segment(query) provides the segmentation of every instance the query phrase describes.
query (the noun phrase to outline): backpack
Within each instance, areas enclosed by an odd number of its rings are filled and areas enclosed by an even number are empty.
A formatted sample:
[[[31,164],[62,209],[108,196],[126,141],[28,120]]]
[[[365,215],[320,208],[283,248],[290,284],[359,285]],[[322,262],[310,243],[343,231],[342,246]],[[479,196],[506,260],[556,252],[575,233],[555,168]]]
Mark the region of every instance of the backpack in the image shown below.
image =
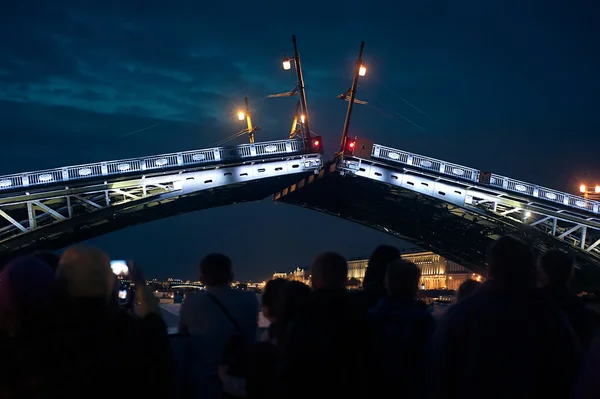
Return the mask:
[[[245,379],[248,373],[248,367],[250,346],[251,344],[243,333],[240,325],[233,317],[227,309],[217,297],[212,294],[208,294],[208,296],[220,309],[229,320],[236,330],[235,334],[229,338],[225,350],[225,359],[228,366],[227,374],[233,377]]]

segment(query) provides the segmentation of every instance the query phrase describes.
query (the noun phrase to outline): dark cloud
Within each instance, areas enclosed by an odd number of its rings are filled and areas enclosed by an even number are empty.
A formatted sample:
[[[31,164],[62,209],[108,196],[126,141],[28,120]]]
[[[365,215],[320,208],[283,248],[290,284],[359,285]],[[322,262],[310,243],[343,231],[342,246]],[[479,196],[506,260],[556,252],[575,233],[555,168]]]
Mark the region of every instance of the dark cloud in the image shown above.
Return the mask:
[[[269,1],[265,3],[164,1],[95,2],[23,0],[3,7],[0,19],[0,133],[1,142],[0,173],[208,147],[242,129],[234,113],[249,96],[259,141],[286,137],[297,98],[267,99],[267,94],[290,90],[295,84],[294,72],[281,70],[281,58],[292,53],[290,34],[297,33],[306,78],[312,129],[323,136],[329,153],[337,148],[347,103],[334,98],[349,87],[360,40],[366,40],[364,61],[370,71],[360,84],[359,97],[370,104],[356,107],[350,134],[369,136],[377,142],[571,191],[580,179],[600,180],[596,150],[600,144],[597,94],[600,84],[596,76],[600,63],[593,38],[599,34],[592,10],[555,0],[484,2],[468,0],[450,4],[434,0],[401,3],[348,1],[291,3]],[[353,256],[368,253],[377,242],[389,240],[379,234],[315,213],[261,202],[209,211],[126,230],[95,241],[112,252],[144,260],[154,273],[167,269],[184,275],[206,251],[221,250],[231,253],[245,276],[263,276],[273,270],[305,264],[316,250],[337,249]],[[299,247],[297,237],[304,231],[318,231],[315,247]],[[145,253],[144,248],[158,248],[162,242],[166,249],[160,253]],[[223,220],[235,220],[238,228],[233,232]],[[294,229],[279,225],[285,219]]]

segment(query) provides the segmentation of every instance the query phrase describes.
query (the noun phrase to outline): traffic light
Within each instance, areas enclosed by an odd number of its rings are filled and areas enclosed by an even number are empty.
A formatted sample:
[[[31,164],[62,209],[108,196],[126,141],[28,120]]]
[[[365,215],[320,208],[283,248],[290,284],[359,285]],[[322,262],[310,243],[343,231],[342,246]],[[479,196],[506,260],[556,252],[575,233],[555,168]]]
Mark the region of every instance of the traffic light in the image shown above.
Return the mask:
[[[319,150],[321,153],[322,151],[322,141],[320,136],[317,136],[312,138],[312,149],[317,150]]]
[[[356,139],[354,138],[347,137],[345,142],[344,151],[344,155],[350,156],[354,156],[354,151],[356,147]]]

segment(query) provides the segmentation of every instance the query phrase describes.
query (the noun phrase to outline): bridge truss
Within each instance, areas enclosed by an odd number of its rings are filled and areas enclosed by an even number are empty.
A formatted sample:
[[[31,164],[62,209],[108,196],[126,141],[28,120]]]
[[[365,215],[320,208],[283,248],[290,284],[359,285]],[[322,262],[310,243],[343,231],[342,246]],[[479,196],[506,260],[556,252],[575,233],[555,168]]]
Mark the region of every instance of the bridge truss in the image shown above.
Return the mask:
[[[322,167],[320,148],[312,148],[302,140],[282,140],[278,141],[190,151],[179,153],[66,167],[0,177],[0,258],[35,249],[55,249],[117,229],[176,214],[232,203],[263,199],[303,174],[310,174]]]
[[[483,271],[486,249],[492,241],[505,234],[515,234],[532,241],[541,250],[558,247],[574,255],[580,265],[589,264],[600,266],[600,203],[580,197],[498,175],[424,156],[372,143],[372,149],[364,151],[362,157],[346,154],[329,163],[319,175],[307,177],[276,194],[275,199],[282,202],[303,206],[346,218],[393,235],[429,249],[479,272]]]

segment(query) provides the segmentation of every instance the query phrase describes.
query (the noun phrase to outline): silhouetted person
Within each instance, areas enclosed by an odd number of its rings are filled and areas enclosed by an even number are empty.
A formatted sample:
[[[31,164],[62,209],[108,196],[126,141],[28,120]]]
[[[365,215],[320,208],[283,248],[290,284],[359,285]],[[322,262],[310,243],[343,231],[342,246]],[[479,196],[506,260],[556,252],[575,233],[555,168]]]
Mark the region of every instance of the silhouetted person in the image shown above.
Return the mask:
[[[538,266],[540,278],[543,285],[542,290],[547,297],[560,307],[560,308],[566,315],[579,338],[583,347],[587,348],[598,330],[599,317],[594,311],[588,308],[583,300],[569,290],[569,285],[573,276],[574,270],[573,259],[565,253],[555,250],[551,250],[541,255],[538,260]]]
[[[366,304],[366,309],[370,309],[378,303],[380,299],[386,296],[386,292],[384,282],[388,264],[399,259],[401,255],[400,251],[394,247],[386,245],[381,245],[375,249],[368,262],[368,266],[366,270],[363,285]]]
[[[261,342],[255,345],[252,352],[250,370],[247,381],[247,399],[263,399],[278,398],[276,379],[276,368],[279,343],[283,340],[284,335],[291,323],[304,308],[311,293],[310,289],[306,284],[296,281],[281,280],[286,284],[276,283],[270,286],[270,292],[278,294],[267,300],[275,310],[276,319],[270,340]],[[265,295],[267,292],[267,287],[265,287]]]
[[[261,336],[261,341],[268,341],[275,340],[275,333],[280,317],[284,287],[288,284],[288,280],[280,278],[271,280],[266,283],[262,297],[262,309],[263,315],[270,323],[269,327]]]
[[[472,279],[466,279],[459,287],[457,293],[457,301],[460,301],[464,299],[470,295],[482,284],[477,281]]]
[[[291,399],[312,397],[327,398],[365,398],[368,391],[369,372],[374,363],[369,359],[371,336],[366,313],[357,307],[353,300],[354,296],[348,294],[345,289],[347,278],[347,262],[341,255],[334,253],[322,253],[315,258],[312,265],[312,284],[313,292],[304,312],[293,321],[282,343],[280,362],[278,369],[279,397]],[[351,376],[361,376],[354,380]]]
[[[115,299],[117,280],[111,269],[109,255],[95,248],[79,246],[67,249],[61,257],[57,270],[57,277],[63,286],[66,297],[61,309],[59,322],[62,330],[56,345],[61,348],[61,358],[53,367],[61,371],[56,381],[58,394],[53,394],[64,398],[81,397],[82,391],[97,397],[109,397],[117,393],[122,397],[165,397],[172,387],[172,359],[166,326],[159,314],[158,301],[146,285],[145,280],[139,271],[130,270],[130,277],[134,280],[140,303],[140,318],[119,308]],[[132,381],[125,377],[135,374],[140,379]]]
[[[414,263],[403,260],[396,260],[388,265],[385,280],[385,284],[388,295],[380,300],[379,304],[370,310],[369,314],[378,325],[381,334],[375,338],[382,347],[383,369],[383,392],[391,392],[398,391],[399,395],[410,398],[415,398],[422,395],[423,386],[426,381],[426,349],[435,328],[434,320],[425,303],[417,299],[417,295],[421,271]]]
[[[54,322],[56,291],[55,275],[47,265],[32,255],[14,259],[6,265],[0,274],[0,350],[3,365],[0,370],[0,398],[34,398],[51,397],[48,393],[53,377],[51,371],[54,366],[54,360],[63,355],[55,349],[55,335]]]
[[[591,342],[580,373],[576,381],[574,389],[573,399],[596,399],[599,397],[600,387],[600,335],[597,335]]]
[[[33,256],[39,259],[49,266],[54,272],[57,270],[60,258],[60,256],[52,252],[37,252],[33,254]]]
[[[488,254],[488,281],[468,297],[451,307],[443,318],[434,334],[429,386],[431,399],[456,398],[466,399],[475,398],[568,398],[579,363],[581,348],[563,313],[542,296],[535,286],[535,266],[534,257],[528,246],[519,240],[508,236],[498,239],[490,248]]]
[[[248,342],[256,342],[259,305],[257,296],[252,292],[231,289],[231,283],[234,278],[231,259],[222,254],[209,254],[200,263],[200,279],[206,287],[204,291],[188,295],[181,306],[179,331],[190,334],[187,357],[189,361],[182,370],[187,376],[191,389],[191,396],[212,399],[221,396],[223,391],[234,396],[245,396],[245,379],[232,369],[231,363],[235,361],[232,351],[232,341],[238,337]],[[229,374],[232,378],[223,381]]]

